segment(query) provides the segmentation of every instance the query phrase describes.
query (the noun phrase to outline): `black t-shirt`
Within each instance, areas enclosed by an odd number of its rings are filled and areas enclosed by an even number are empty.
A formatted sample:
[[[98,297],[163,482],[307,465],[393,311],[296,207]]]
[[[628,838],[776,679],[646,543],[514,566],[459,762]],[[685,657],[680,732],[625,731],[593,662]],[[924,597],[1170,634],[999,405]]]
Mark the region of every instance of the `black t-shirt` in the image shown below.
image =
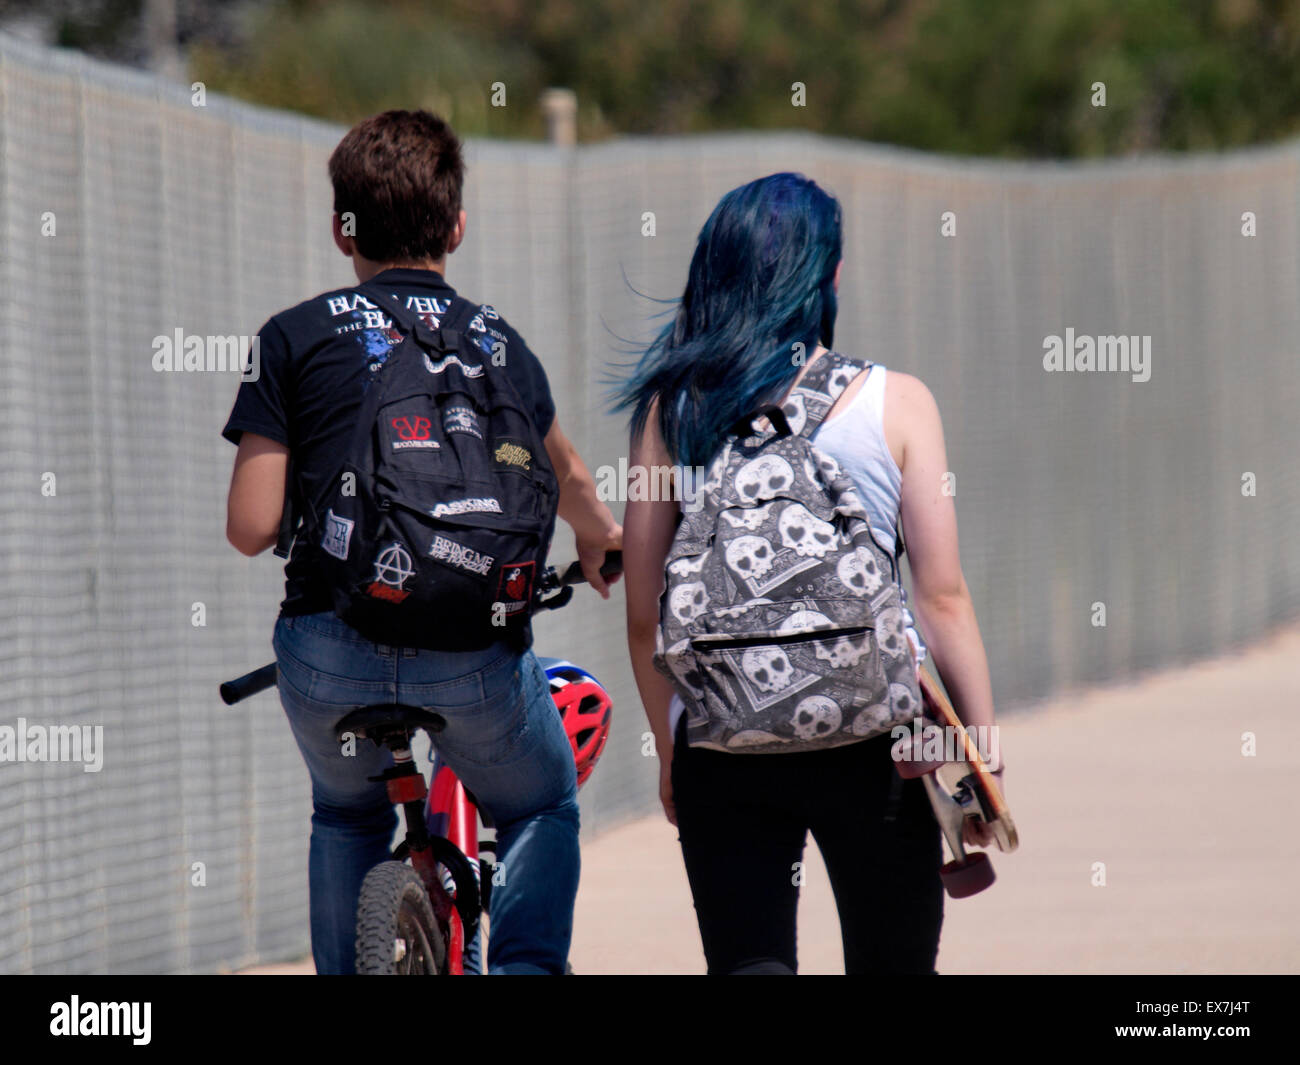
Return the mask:
[[[355,426],[368,374],[380,369],[395,341],[389,334],[391,320],[352,287],[324,293],[272,317],[260,330],[260,374],[258,380],[242,382],[223,436],[238,445],[243,432],[251,432],[288,446],[302,499],[318,499],[326,481],[335,476]],[[555,410],[545,372],[520,335],[488,305],[481,305],[466,330],[489,355],[497,343],[505,345],[504,365],[527,410],[531,411],[540,434],[545,437],[554,419]],[[414,269],[389,269],[375,276],[373,282],[385,286],[435,329],[456,294],[438,272]],[[286,617],[333,610],[332,601],[313,571],[317,547],[298,538],[285,569],[286,593],[280,612]]]

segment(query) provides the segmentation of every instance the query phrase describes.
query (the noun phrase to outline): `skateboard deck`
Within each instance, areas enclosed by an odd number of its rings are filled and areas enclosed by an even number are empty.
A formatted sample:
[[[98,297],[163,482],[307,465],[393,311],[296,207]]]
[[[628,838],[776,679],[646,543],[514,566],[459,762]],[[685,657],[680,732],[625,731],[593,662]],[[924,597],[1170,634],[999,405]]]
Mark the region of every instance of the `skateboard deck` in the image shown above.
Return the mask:
[[[943,730],[945,758],[936,762],[919,752],[914,759],[897,763],[902,777],[921,777],[952,858],[940,871],[946,889],[952,897],[965,897],[987,888],[994,880],[992,866],[984,852],[967,852],[962,836],[967,819],[988,825],[1000,851],[1013,852],[1019,844],[1017,830],[1000,788],[935,677],[922,665],[918,672],[924,705],[922,726],[937,725]]]

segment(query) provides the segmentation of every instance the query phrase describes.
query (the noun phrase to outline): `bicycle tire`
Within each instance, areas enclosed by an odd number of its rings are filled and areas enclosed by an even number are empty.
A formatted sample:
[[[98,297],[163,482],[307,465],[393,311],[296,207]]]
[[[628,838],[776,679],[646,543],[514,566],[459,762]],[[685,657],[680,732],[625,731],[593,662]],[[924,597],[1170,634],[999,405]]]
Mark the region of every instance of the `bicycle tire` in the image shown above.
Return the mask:
[[[438,926],[427,893],[418,873],[410,866],[402,862],[384,861],[370,870],[363,881],[357,908],[356,970],[359,975],[442,975],[446,973],[447,955],[445,938]]]

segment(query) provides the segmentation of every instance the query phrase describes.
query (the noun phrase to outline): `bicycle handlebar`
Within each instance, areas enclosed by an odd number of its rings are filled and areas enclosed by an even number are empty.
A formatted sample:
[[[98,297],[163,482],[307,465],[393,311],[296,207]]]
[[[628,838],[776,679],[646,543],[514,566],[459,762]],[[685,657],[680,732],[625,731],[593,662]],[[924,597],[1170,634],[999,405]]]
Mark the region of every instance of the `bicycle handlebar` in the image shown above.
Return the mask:
[[[567,566],[561,574],[556,567],[547,567],[540,580],[534,598],[535,609],[557,609],[566,604],[572,596],[572,585],[586,582],[579,562],[575,561]],[[622,572],[621,551],[609,551],[599,571],[602,578],[608,579]]]
[[[277,664],[273,662],[235,679],[221,684],[219,689],[222,700],[229,706],[260,692],[276,685],[277,679]]]
[[[580,564],[575,561],[568,565],[561,574],[554,565],[546,568],[539,583],[535,597],[536,609],[557,609],[567,603],[572,595],[572,585],[586,582]],[[221,684],[219,689],[222,700],[228,705],[233,705],[260,692],[275,686],[277,682],[277,664],[273,662],[233,680]],[[606,579],[622,572],[621,551],[608,552],[600,570],[601,576]]]

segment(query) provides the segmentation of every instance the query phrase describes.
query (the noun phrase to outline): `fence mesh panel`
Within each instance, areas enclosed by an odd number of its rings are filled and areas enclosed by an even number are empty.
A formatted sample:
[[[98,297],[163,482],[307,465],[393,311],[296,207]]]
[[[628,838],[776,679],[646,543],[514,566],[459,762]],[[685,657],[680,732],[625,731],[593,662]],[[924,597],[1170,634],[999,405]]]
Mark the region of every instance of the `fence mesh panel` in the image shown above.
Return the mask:
[[[1297,372],[1300,150],[1295,144],[1225,157],[1062,166],[949,161],[796,134],[633,139],[572,150],[486,142],[468,144],[468,240],[448,265],[453,285],[500,308],[544,360],[565,427],[594,469],[626,455],[625,426],[609,414],[603,376],[655,327],[658,299],[679,295],[699,228],[723,192],[760,174],[797,168],[840,198],[847,228],[836,347],[922,377],[944,413],[963,555],[1002,708],[1250,642],[1300,607],[1300,556],[1287,532],[1300,518]],[[0,596],[0,725],[103,725],[103,769],[89,774],[77,763],[0,762],[0,972],[212,971],[307,950],[308,778],[273,694],[229,710],[217,700],[217,682],[270,660],[270,632],[282,585],[276,558],[243,559],[224,542],[224,499],[234,450],[218,438],[237,385],[233,374],[154,372],[154,337],[251,334],[272,312],[352,279],[330,240],[326,160],[342,129],[212,98],[198,108],[186,89],[0,36]],[[618,710],[609,748],[581,799],[586,836],[656,807],[657,766],[642,754],[644,721],[625,659],[621,596],[604,606],[582,592],[582,603],[538,622],[538,650],[577,658],[612,688]],[[1151,336],[1151,376],[1043,372],[1044,337],[1077,334]],[[1257,236],[1241,235],[1245,211],[1257,217]],[[572,548],[563,526],[554,555]]]

